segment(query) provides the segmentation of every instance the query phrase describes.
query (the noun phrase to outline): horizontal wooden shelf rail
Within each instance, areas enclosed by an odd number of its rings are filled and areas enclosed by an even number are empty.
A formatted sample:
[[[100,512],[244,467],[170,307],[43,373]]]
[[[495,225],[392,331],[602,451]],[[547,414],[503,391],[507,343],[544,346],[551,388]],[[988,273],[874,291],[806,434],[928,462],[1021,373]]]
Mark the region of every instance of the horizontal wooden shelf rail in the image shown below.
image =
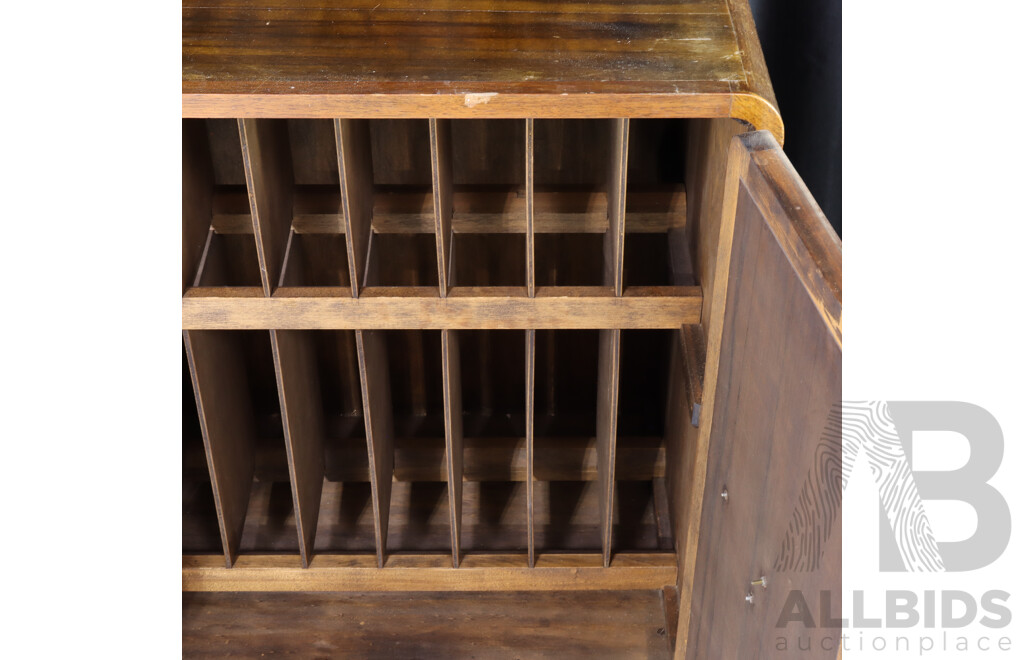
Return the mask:
[[[702,295],[699,287],[628,287],[622,296],[615,296],[608,287],[537,287],[536,297],[530,298],[523,287],[454,287],[443,300],[434,287],[385,287],[364,289],[359,299],[350,297],[348,288],[339,287],[281,288],[271,297],[263,297],[259,287],[198,287],[187,290],[182,301],[182,328],[188,330],[201,329],[673,329],[700,322]]]
[[[602,83],[606,92],[594,93],[591,83],[552,82],[547,91],[502,94],[486,91],[493,83],[466,83],[454,86],[458,90],[446,94],[426,93],[422,90],[381,93],[376,89],[369,93],[319,92],[315,86],[308,84],[302,93],[250,93],[248,89],[225,94],[201,91],[183,85],[182,118],[234,118],[242,114],[253,117],[330,118],[346,117],[405,118],[413,117],[460,118],[529,118],[539,115],[567,118],[606,118],[610,116],[629,116],[633,118],[705,118],[730,117],[746,121],[759,130],[770,130],[782,145],[784,141],[784,127],[774,103],[757,94],[733,91],[738,83],[727,81],[676,81],[655,83],[643,92],[631,91],[616,83]],[[346,88],[357,88],[359,83],[345,83]]]
[[[533,194],[535,233],[604,233],[608,230],[607,197],[603,191],[568,191],[538,191]],[[517,192],[454,191],[453,198],[452,232],[457,233],[526,233],[526,196]],[[371,230],[379,234],[434,234],[434,212],[429,194],[421,193],[390,192],[374,195]],[[671,190],[629,192],[625,214],[625,233],[660,233],[685,227],[685,190],[681,186]],[[303,191],[297,191],[291,226],[297,234],[346,234],[339,196],[327,204],[340,207],[334,213],[310,212],[303,207]],[[221,234],[254,234],[252,214],[219,212],[212,215],[211,224],[215,232]]]
[[[677,561],[673,553],[617,553],[606,568],[600,554],[537,554],[534,568],[529,568],[527,554],[467,554],[463,555],[460,568],[453,568],[450,556],[445,554],[427,555],[388,554],[384,568],[378,568],[376,556],[316,554],[307,568],[303,568],[298,555],[241,555],[232,568],[225,568],[221,555],[187,555],[182,558],[182,591],[340,591],[363,592],[404,591],[529,591],[658,589],[676,583]]]

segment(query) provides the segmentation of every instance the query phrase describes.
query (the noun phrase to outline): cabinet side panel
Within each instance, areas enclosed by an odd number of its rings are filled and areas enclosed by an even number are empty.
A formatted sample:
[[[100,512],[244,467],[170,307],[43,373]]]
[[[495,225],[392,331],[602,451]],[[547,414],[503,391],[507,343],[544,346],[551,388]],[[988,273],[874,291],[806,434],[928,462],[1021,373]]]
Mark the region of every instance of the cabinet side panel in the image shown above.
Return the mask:
[[[714,297],[711,307],[705,404],[700,438],[706,441],[706,466],[696,560],[680,622],[677,657],[756,657],[765,647],[777,650],[773,657],[807,657],[792,638],[787,651],[779,649],[778,637],[810,634],[815,657],[829,657],[822,639],[838,635],[836,628],[775,629],[790,594],[797,589],[808,603],[841,601],[841,534],[839,514],[841,495],[841,443],[838,420],[841,391],[841,336],[820,309],[842,310],[840,282],[826,291],[808,285],[807,264],[833,264],[841,270],[841,248],[837,242],[823,249],[812,240],[785,240],[805,224],[823,228],[828,222],[819,212],[812,218],[799,216],[803,208],[817,209],[805,188],[792,171],[764,167],[766,152],[785,158],[768,133],[750,133],[734,141],[728,171]],[[795,530],[816,542],[793,547],[786,533]]]
[[[804,570],[775,570],[788,526],[800,499],[800,489],[809,476],[823,473],[828,491],[838,493],[833,479],[840,476],[841,455],[839,437],[826,433],[830,417],[841,396],[841,353],[768,228],[755,213],[744,188],[739,200],[731,292],[727,306],[714,418],[710,436],[706,495],[698,557],[701,568],[693,592],[690,644],[695,648],[690,657],[754,657],[758,649],[794,628],[780,631],[773,629],[790,591],[800,589],[808,603],[819,603],[819,591],[831,591],[833,603],[838,603],[841,569],[838,520],[825,545],[806,558]],[[816,629],[802,632],[825,637],[837,631]],[[768,588],[750,585],[762,576],[768,577]],[[727,488],[729,501],[714,496]],[[747,594],[753,594],[753,605],[744,601]],[[823,459],[827,470],[818,471]]]
[[[723,212],[731,219],[740,165],[745,166],[746,155],[729,167],[729,147],[732,137],[744,129],[739,123],[728,119],[690,120],[687,141],[686,174],[687,205],[686,242],[689,247],[692,271],[703,293],[700,323],[709,342],[713,336],[721,336],[721,327],[713,328],[712,301],[717,268],[727,280],[729,250],[719,251],[720,242],[731,243],[732,224],[722,228]],[[704,494],[710,420],[709,409],[713,409],[713,395],[704,402],[711,405],[702,410],[703,425],[696,429],[685,420],[686,397],[684,384],[674,379],[670,387],[666,433],[667,477],[677,558],[679,562],[678,581],[680,604],[677,657],[685,650],[692,600],[693,582],[697,565],[697,551]],[[681,340],[674,345],[672,373],[679,374],[684,368]],[[715,354],[709,345],[704,389],[713,388],[716,375],[710,361]]]

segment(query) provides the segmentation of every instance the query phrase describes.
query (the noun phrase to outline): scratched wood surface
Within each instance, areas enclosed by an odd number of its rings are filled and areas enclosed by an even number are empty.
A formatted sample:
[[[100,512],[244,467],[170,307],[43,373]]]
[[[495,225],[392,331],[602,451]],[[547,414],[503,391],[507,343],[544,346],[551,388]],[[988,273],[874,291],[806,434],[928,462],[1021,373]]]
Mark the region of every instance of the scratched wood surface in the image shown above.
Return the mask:
[[[405,0],[184,0],[182,7],[182,76],[183,112],[188,116],[392,117],[667,116],[735,116],[774,132],[781,142],[782,125],[746,0],[646,0],[637,4],[622,0],[545,2],[538,0],[437,0],[423,4]]]
[[[441,593],[183,593],[183,656],[188,658],[223,657],[227,650],[247,658],[264,656],[393,658],[458,657],[489,658],[534,657],[592,658],[597,657],[668,658],[670,651],[661,590],[652,589],[641,591],[543,592]]]
[[[340,85],[356,83],[365,91],[427,90],[441,82],[497,83],[511,92],[522,83],[577,81],[647,83],[657,81],[742,81],[746,78],[730,12],[725,0],[649,3],[637,6],[627,2],[459,1],[416,3],[405,0],[320,0],[293,2],[274,0],[184,0],[183,5],[183,84],[187,91],[239,90],[238,82],[249,88],[283,91],[298,83],[320,83],[319,89],[345,89]]]

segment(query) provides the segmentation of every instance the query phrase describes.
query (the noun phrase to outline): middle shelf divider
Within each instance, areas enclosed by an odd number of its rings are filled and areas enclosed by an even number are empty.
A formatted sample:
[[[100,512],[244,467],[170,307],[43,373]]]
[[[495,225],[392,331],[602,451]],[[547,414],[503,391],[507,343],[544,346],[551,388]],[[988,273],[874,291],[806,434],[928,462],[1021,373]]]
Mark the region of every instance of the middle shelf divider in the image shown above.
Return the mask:
[[[601,490],[601,533],[603,562],[606,568],[611,561],[615,496],[615,468],[620,375],[621,329],[604,329],[599,334],[597,432],[598,468]],[[610,121],[611,147],[607,189],[608,209],[608,228],[604,238],[604,285],[612,287],[616,296],[621,296],[623,291],[626,186],[629,137],[629,119],[622,118]]]
[[[281,413],[302,565],[307,568],[312,560],[325,473],[324,458],[324,446],[325,430],[314,342],[310,332],[291,330],[270,330],[270,336],[277,381]]]
[[[356,339],[365,421],[367,450],[369,459],[375,537],[378,567],[383,567],[385,561],[394,464],[394,428],[390,381],[384,337],[382,331],[356,331]]]
[[[462,525],[464,460],[462,387],[460,369],[459,332],[452,330],[441,330],[441,341],[444,409],[446,473],[448,484],[451,542],[453,567],[458,568],[461,560],[461,529]]]
[[[451,120],[430,118],[429,125],[435,234],[437,258],[439,291],[442,298],[446,297],[451,285],[451,264],[453,241],[453,182],[451,140]]]
[[[369,121],[364,119],[336,119],[335,131],[341,193],[342,216],[345,227],[348,265],[353,297],[358,297],[361,289],[370,247],[374,197],[372,155]]]

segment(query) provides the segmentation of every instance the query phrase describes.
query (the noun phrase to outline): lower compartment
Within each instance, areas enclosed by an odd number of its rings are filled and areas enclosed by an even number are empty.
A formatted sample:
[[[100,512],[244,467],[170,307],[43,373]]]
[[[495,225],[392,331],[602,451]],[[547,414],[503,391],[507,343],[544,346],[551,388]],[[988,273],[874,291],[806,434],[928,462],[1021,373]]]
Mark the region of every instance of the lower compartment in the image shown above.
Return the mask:
[[[537,481],[535,489],[534,520],[536,545],[539,552],[601,552],[598,498],[601,492],[596,481]],[[470,552],[526,552],[528,548],[528,508],[525,482],[519,481],[465,482],[463,491],[462,548]],[[447,484],[441,481],[393,481],[388,526],[389,552],[447,553],[451,544]],[[313,550],[318,553],[372,553],[375,549],[371,485],[364,481],[345,482],[324,480]],[[662,481],[617,481],[613,517],[613,545],[617,552],[647,552],[671,550],[672,542],[665,507],[660,505],[656,490],[663,487]],[[242,554],[298,554],[298,540],[290,485],[285,481],[261,481],[258,477],[252,484],[239,549]],[[221,550],[208,483],[203,487],[186,488],[186,508],[185,549],[189,554],[215,554]],[[198,520],[187,515],[206,496],[209,515]],[[206,522],[203,535],[192,529],[202,522]]]
[[[654,589],[627,591],[549,592],[369,593],[305,592],[300,593],[236,592],[183,593],[183,657],[222,657],[226,651],[238,656],[349,657],[375,658],[450,657],[497,658],[552,656],[567,658],[619,657],[671,658],[670,627],[676,622],[672,596]]]
[[[666,496],[665,423],[671,332],[623,331],[621,335],[594,331],[403,331],[279,331],[188,331],[183,390],[185,409],[183,509],[183,553],[212,555],[220,544],[229,565],[240,555],[299,554],[307,564],[315,554],[376,552],[383,564],[388,553],[452,553],[456,566],[461,552],[536,553],[602,553],[606,565],[613,553],[665,551],[674,548]],[[598,349],[621,346],[621,364]],[[531,390],[526,387],[527,364],[534,375]],[[614,400],[598,394],[615,389]]]

